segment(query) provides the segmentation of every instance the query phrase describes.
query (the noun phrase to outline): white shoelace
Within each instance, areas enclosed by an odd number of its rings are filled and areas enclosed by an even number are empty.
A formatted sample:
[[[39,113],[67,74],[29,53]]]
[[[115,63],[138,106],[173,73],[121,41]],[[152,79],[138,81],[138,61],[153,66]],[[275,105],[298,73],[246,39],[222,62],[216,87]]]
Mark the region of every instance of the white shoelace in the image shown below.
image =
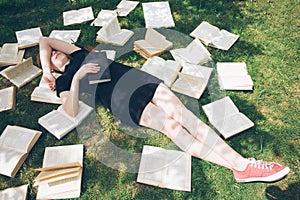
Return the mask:
[[[268,162],[261,160],[256,160],[253,158],[251,158],[249,159],[250,163],[249,161],[250,166],[255,168],[262,169],[267,169],[272,170],[272,169],[274,165],[273,163]]]

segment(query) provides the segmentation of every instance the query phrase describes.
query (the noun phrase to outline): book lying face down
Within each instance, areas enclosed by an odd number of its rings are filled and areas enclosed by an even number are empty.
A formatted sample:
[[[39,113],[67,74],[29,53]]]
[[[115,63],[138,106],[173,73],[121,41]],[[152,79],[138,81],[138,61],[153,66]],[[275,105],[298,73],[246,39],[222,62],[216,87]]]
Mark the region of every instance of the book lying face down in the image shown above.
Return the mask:
[[[88,79],[90,84],[93,84],[107,82],[111,80],[111,76],[109,66],[112,61],[108,59],[105,52],[90,52],[86,57],[82,64],[83,65],[89,63],[93,63],[98,64],[98,65],[100,68],[99,72],[91,74],[88,75]]]

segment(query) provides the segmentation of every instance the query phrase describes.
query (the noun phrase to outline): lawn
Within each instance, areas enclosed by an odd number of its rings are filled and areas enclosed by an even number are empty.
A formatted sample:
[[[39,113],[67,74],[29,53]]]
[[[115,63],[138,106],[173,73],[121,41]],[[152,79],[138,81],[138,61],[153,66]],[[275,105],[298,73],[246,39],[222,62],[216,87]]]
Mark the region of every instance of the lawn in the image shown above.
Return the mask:
[[[41,76],[17,90],[16,108],[0,113],[0,133],[9,125],[18,125],[43,131],[43,133],[15,177],[11,178],[0,176],[0,190],[27,183],[31,184],[37,173],[34,169],[41,166],[45,147],[81,143],[85,144],[84,166],[81,199],[223,199],[300,199],[300,181],[300,143],[300,127],[299,52],[300,1],[290,0],[275,1],[269,0],[238,0],[234,1],[224,0],[169,0],[176,27],[165,30],[175,32],[189,40],[189,34],[204,20],[218,27],[239,35],[239,39],[228,52],[208,47],[214,62],[246,62],[248,71],[254,82],[254,90],[250,92],[236,91],[219,91],[215,83],[215,72],[205,92],[199,100],[195,100],[180,96],[186,105],[198,114],[201,119],[208,123],[201,106],[220,96],[229,95],[240,110],[255,123],[254,127],[226,140],[226,142],[244,156],[278,162],[291,167],[291,172],[284,179],[275,183],[252,183],[246,184],[236,183],[230,170],[196,158],[192,158],[192,192],[175,191],[136,183],[137,174],[132,172],[136,169],[138,158],[126,157],[126,152],[139,154],[144,144],[163,147],[176,148],[163,134],[145,129],[133,129],[120,125],[105,108],[97,103],[97,113],[92,114],[79,128],[74,130],[59,141],[37,123],[38,118],[56,108],[56,105],[47,104],[30,101],[30,94],[38,84]],[[93,6],[95,17],[101,9],[114,9],[120,0],[105,1],[97,0],[56,0],[50,1],[0,0],[0,45],[11,42],[16,42],[15,31],[36,27],[41,27],[44,36],[48,36],[52,30],[69,29],[81,29],[81,36],[76,44],[81,46],[101,48],[95,39],[98,28],[90,26],[90,22],[64,27],[62,23],[62,12],[87,6]],[[141,3],[150,1],[140,1],[139,5],[126,17],[118,17],[122,28],[137,30],[145,27]],[[138,68],[145,60],[132,51],[121,51],[116,60]],[[26,49],[25,57],[33,57],[35,64],[38,46]],[[11,86],[11,82],[0,76],[0,89]],[[37,188],[29,187],[28,199],[35,199]],[[110,147],[111,144],[124,150],[124,156]],[[91,123],[92,119],[96,119],[97,124]],[[163,56],[171,58],[167,52]]]

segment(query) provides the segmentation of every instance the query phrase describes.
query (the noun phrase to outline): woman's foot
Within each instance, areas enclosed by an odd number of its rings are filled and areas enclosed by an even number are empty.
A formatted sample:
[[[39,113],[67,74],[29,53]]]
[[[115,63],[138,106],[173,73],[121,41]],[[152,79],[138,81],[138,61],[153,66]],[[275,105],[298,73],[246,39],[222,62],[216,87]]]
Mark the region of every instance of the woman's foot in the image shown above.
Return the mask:
[[[289,173],[290,169],[277,163],[272,162],[268,162],[260,160],[255,160],[254,158],[250,158],[246,161],[249,162],[245,165],[245,169],[242,171],[235,169],[233,169],[233,173],[235,178],[237,182],[254,182],[258,181],[263,182],[271,182],[276,181],[281,179]]]

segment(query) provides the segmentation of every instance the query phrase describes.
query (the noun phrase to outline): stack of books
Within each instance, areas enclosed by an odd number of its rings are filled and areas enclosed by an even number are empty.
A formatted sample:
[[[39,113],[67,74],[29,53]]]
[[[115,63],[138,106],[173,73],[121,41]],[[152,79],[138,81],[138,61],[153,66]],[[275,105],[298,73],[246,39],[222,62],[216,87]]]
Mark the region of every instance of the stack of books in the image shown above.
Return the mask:
[[[172,47],[173,43],[167,40],[166,37],[161,34],[157,31],[151,28],[148,28],[145,35],[145,39],[135,41],[134,44],[134,51],[138,53],[143,57],[146,59],[147,59],[151,57],[160,55],[162,53],[166,50]]]
[[[242,62],[217,62],[217,67],[218,79],[221,91],[222,90],[253,90],[253,82],[251,77],[248,73],[246,66],[246,63]]]

